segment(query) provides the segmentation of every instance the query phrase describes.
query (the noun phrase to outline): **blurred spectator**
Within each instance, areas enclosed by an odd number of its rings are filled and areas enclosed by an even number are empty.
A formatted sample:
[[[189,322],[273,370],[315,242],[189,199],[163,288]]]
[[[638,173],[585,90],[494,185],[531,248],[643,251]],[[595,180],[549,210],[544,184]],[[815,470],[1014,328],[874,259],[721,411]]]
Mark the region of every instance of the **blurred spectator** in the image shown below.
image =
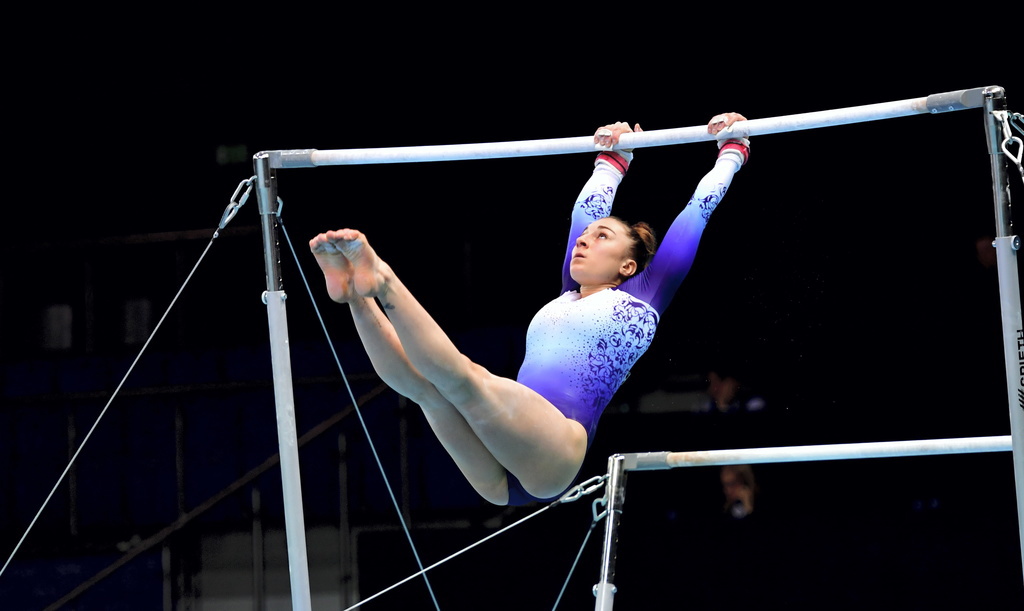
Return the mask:
[[[765,400],[743,384],[734,375],[721,373],[716,370],[710,370],[707,376],[707,398],[703,407],[700,411],[708,412],[731,413],[756,412],[763,410],[766,406]]]
[[[754,512],[757,493],[757,486],[752,467],[748,465],[726,465],[721,467],[720,478],[724,500],[723,511],[730,517],[736,519],[743,519],[749,516]]]

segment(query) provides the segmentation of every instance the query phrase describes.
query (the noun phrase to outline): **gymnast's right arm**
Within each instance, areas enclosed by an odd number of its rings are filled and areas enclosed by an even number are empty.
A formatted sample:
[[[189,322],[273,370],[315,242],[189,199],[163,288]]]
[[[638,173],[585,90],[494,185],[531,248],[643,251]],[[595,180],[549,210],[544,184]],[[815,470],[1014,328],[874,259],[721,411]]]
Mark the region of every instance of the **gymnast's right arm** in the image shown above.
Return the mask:
[[[572,279],[569,271],[572,252],[576,240],[592,221],[610,216],[617,187],[626,173],[633,156],[632,151],[613,151],[609,150],[600,152],[595,160],[593,172],[577,198],[572,211],[571,224],[562,270],[562,293],[577,289],[578,285]],[[609,148],[617,143],[620,134],[632,132],[627,123],[620,122],[600,128],[595,135],[595,144]],[[638,123],[634,131],[641,131]]]

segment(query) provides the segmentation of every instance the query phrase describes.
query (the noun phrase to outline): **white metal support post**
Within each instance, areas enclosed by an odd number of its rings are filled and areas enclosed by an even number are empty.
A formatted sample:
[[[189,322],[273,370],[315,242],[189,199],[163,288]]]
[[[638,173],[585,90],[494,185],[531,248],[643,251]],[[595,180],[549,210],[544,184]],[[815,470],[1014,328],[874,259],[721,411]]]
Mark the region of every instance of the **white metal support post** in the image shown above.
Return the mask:
[[[991,166],[996,228],[995,246],[996,250],[1008,401],[1009,406],[1019,534],[1021,545],[1021,562],[1024,569],[1024,325],[1022,321],[1017,255],[1021,244],[1021,236],[1013,234],[1006,156],[1002,149],[1001,124],[994,113],[1007,110],[1003,89],[990,87],[986,92],[984,105],[985,113],[986,138]]]
[[[280,270],[280,260],[277,236],[279,205],[275,172],[270,168],[266,154],[257,154],[254,158],[257,181],[257,193],[262,224],[267,287],[263,297],[268,309],[271,354],[273,371],[281,472],[282,476],[289,570],[293,611],[310,611],[311,606],[296,428],[285,300]]]
[[[616,589],[614,585],[614,570],[617,547],[619,519],[624,502],[625,486],[625,480],[627,471],[625,457],[621,455],[614,455],[608,459],[608,477],[605,487],[605,533],[602,551],[602,563],[599,583],[594,586],[594,594],[596,598],[595,611],[613,611],[613,600]]]

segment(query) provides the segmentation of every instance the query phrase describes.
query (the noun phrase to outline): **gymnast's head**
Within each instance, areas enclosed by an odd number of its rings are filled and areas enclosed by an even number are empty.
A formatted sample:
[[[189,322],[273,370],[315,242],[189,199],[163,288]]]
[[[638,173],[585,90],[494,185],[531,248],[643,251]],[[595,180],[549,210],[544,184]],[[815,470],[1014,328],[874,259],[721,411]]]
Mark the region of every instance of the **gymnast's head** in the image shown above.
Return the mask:
[[[657,247],[656,234],[648,224],[641,222],[631,224],[617,217],[612,216],[593,221],[577,239],[572,252],[570,271],[572,278],[581,285],[609,284],[616,286],[645,269],[653,257]]]

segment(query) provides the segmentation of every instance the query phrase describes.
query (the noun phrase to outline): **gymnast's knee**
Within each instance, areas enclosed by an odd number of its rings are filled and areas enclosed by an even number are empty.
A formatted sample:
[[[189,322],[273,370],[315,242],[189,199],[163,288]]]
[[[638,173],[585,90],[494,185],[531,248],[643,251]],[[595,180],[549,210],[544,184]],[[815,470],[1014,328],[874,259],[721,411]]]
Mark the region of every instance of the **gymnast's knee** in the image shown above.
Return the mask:
[[[493,375],[486,368],[474,362],[464,355],[460,355],[459,367],[441,379],[431,379],[435,387],[445,398],[456,406],[468,408],[481,402],[484,392],[485,382]]]

